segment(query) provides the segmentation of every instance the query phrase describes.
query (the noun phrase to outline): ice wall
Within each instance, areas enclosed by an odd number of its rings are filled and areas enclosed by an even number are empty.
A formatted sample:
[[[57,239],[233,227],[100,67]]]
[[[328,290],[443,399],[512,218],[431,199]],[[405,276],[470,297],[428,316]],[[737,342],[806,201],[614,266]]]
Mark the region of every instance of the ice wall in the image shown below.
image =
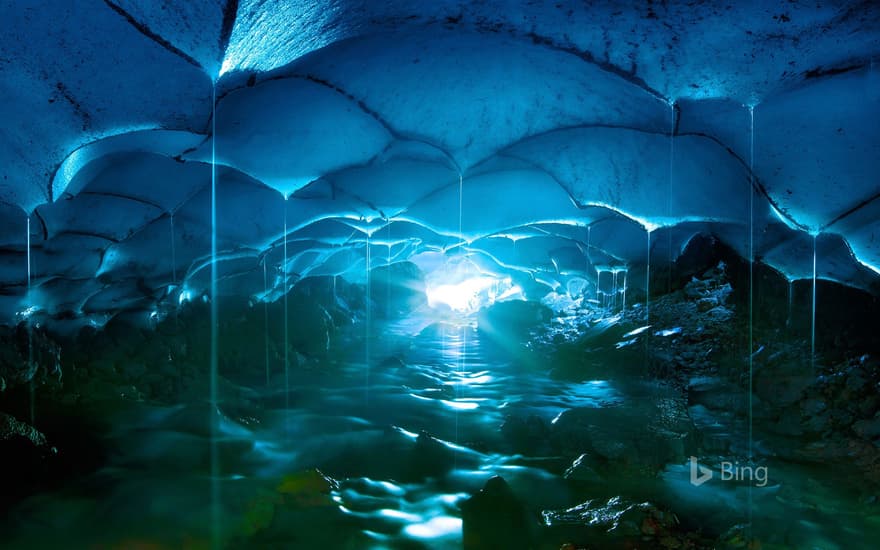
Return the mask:
[[[779,3],[668,3],[621,10],[616,3],[501,2],[132,2],[92,0],[71,5],[38,1],[9,5],[0,21],[0,112],[0,320],[28,310],[45,318],[102,321],[120,312],[144,313],[206,290],[211,248],[211,177],[216,176],[219,291],[271,299],[297,279],[315,274],[335,274],[362,281],[368,267],[430,254],[467,252],[479,270],[512,276],[536,294],[583,278],[594,283],[603,270],[640,270],[674,258],[697,232],[713,233],[746,257],[767,263],[792,279],[812,277],[814,250],[817,276],[875,290],[880,266],[880,183],[874,163],[880,156],[880,77],[873,63],[880,49],[880,11],[868,3],[839,3],[822,7]],[[628,278],[630,288],[645,284],[644,276]]]

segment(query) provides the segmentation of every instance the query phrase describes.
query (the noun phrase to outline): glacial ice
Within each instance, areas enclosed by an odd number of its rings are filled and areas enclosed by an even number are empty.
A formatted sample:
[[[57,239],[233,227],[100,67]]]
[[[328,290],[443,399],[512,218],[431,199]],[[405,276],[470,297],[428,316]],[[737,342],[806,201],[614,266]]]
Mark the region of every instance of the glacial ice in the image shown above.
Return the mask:
[[[534,299],[579,279],[587,293],[608,285],[597,274],[626,269],[626,288],[644,291],[647,269],[675,259],[696,234],[712,234],[745,257],[752,256],[794,280],[812,278],[812,235],[817,233],[817,277],[876,291],[880,272],[880,191],[875,164],[880,152],[880,75],[874,65],[878,24],[843,20],[839,36],[815,32],[832,8],[801,11],[784,31],[802,42],[738,41],[686,9],[677,15],[691,25],[688,34],[657,30],[639,10],[616,13],[599,6],[588,17],[541,1],[506,12],[487,5],[448,1],[413,7],[405,2],[306,3],[240,1],[231,13],[211,2],[191,2],[164,9],[138,2],[93,2],[79,9],[39,1],[33,10],[14,10],[0,22],[4,127],[0,131],[0,320],[33,305],[42,318],[98,319],[124,312],[151,312],[185,286],[194,296],[207,291],[211,244],[211,149],[216,150],[219,291],[271,299],[283,288],[263,289],[262,266],[268,265],[268,284],[283,285],[311,275],[336,275],[363,281],[368,246],[372,267],[434,254],[443,259],[462,253],[488,272],[510,278]],[[732,6],[740,20],[768,26],[758,6]],[[32,295],[26,296],[26,223],[31,216]],[[642,48],[618,34],[628,26],[641,35]],[[754,139],[754,174],[749,173],[750,139]],[[749,105],[754,110],[754,135],[750,134]],[[216,121],[210,118],[216,89]]]

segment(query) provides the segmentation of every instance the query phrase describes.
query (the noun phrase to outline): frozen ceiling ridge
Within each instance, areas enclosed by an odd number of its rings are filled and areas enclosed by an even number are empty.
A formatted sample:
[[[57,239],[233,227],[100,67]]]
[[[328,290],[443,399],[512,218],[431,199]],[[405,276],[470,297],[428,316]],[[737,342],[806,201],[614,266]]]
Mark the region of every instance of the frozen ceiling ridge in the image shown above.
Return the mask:
[[[85,319],[153,310],[182,292],[196,296],[205,286],[212,146],[216,146],[221,292],[271,297],[303,276],[339,274],[357,282],[370,267],[409,259],[430,270],[449,251],[463,249],[484,272],[509,273],[534,295],[579,279],[596,283],[598,269],[632,269],[631,285],[638,286],[649,253],[653,264],[674,258],[696,233],[711,233],[744,255],[776,268],[791,280],[811,278],[815,248],[818,277],[876,291],[879,255],[880,183],[876,178],[880,86],[873,62],[880,47],[880,10],[864,2],[809,7],[788,3],[668,3],[622,9],[609,3],[577,4],[541,2],[505,6],[442,1],[414,7],[411,2],[155,2],[96,0],[72,8],[47,1],[17,8],[1,23],[0,60],[6,126],[0,130],[0,311],[4,318],[33,304],[47,317]],[[25,296],[28,216],[33,270],[31,295]]]

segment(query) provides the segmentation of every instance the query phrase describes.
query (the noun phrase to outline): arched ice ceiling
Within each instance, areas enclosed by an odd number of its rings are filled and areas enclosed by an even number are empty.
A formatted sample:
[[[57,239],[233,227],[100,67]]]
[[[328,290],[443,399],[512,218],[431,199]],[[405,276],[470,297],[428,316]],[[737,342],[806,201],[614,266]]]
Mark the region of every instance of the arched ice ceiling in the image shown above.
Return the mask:
[[[595,282],[597,269],[644,269],[649,253],[659,261],[671,259],[696,232],[712,232],[743,254],[771,265],[793,279],[812,276],[814,246],[819,277],[875,289],[880,263],[880,154],[880,74],[874,65],[880,51],[880,11],[873,2],[667,2],[624,8],[617,2],[211,1],[85,0],[77,3],[31,0],[5,3],[0,24],[0,111],[0,320],[33,306],[49,317],[97,320],[126,310],[149,311],[179,288],[203,289],[210,262],[212,175],[216,182],[220,290],[272,298],[299,277],[326,273],[362,279],[368,247],[373,265],[410,258],[430,263],[438,253],[463,248],[481,269],[504,272],[544,290],[580,276]],[[28,294],[28,239],[30,243],[31,290]]]

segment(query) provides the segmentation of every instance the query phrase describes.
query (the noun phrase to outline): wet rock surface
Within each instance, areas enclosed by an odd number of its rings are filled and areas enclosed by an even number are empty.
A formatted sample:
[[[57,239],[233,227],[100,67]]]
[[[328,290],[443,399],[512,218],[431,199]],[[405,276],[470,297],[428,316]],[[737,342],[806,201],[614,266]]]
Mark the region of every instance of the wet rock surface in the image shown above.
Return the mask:
[[[704,538],[695,533],[688,533],[680,527],[678,518],[670,511],[661,509],[648,502],[636,503],[617,497],[606,500],[590,500],[565,510],[545,511],[542,515],[544,526],[556,537],[570,540],[562,548],[682,548],[711,548],[713,541]]]
[[[40,385],[51,380],[60,381],[63,376],[61,365],[61,348],[44,329],[30,325],[26,320],[12,327],[0,326],[0,393],[30,382]]]
[[[48,444],[46,436],[30,425],[4,413],[0,413],[0,454],[3,458],[3,491],[0,497],[0,510],[4,510],[18,499],[37,487],[45,486],[44,478],[48,475],[56,451]]]
[[[468,550],[497,549],[528,549],[534,547],[534,540],[537,523],[530,513],[503,478],[497,476],[488,480],[483,489],[461,504],[463,527],[463,547]]]

